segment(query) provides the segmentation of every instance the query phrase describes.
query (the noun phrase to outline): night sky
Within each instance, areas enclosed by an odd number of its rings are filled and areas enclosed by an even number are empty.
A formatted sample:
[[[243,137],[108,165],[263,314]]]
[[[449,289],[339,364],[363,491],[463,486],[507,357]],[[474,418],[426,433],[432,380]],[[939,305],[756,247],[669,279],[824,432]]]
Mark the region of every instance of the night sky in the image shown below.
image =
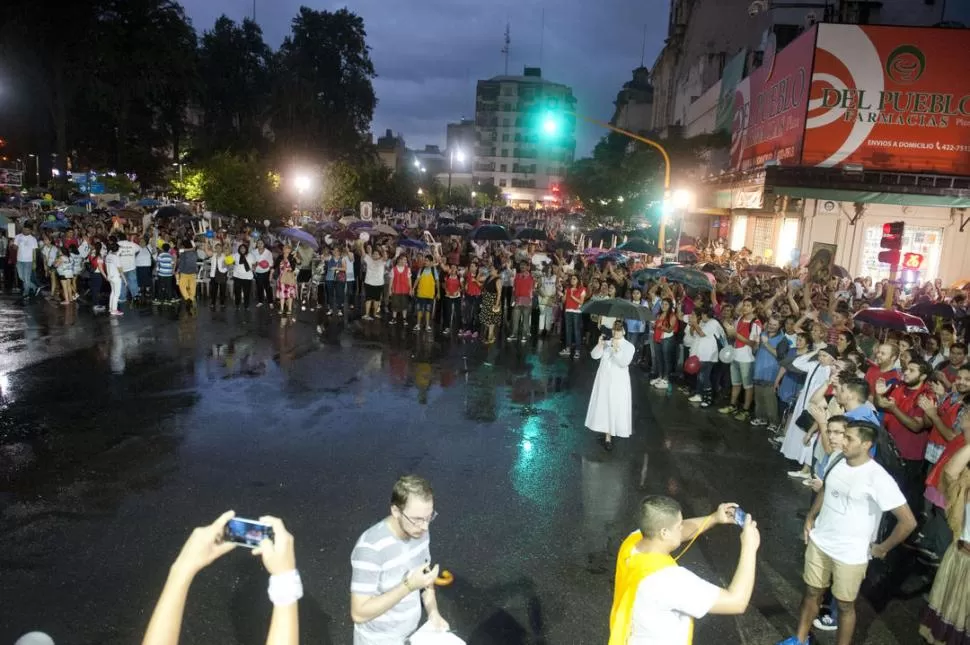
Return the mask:
[[[422,148],[427,144],[444,145],[446,123],[474,116],[475,81],[504,73],[504,59],[501,53],[506,22],[511,21],[510,74],[521,74],[523,67],[540,64],[540,35],[545,7],[545,31],[541,65],[544,78],[572,86],[581,112],[607,121],[612,116],[614,99],[622,84],[632,78],[632,70],[639,65],[645,25],[647,34],[645,64],[651,68],[666,35],[669,0],[612,0],[600,4],[586,0],[490,0],[358,0],[348,7],[363,18],[377,76],[374,82],[378,103],[371,130],[378,135],[388,128],[403,134],[409,148]],[[270,47],[279,48],[301,3],[315,9],[337,10],[347,4],[303,0],[256,0],[256,18]],[[252,15],[253,0],[180,0],[197,31],[209,30],[222,13],[237,21]],[[577,156],[586,156],[604,131],[585,124],[579,126]]]

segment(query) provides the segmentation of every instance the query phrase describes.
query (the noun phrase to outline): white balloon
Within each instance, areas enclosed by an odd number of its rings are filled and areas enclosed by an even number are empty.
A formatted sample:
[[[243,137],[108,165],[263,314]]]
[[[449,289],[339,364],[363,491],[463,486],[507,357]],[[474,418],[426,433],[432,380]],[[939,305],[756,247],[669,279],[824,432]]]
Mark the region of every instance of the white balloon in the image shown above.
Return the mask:
[[[327,234],[324,239],[325,243],[328,247],[332,245],[334,240],[333,239],[331,235]]]
[[[361,241],[365,243],[370,239],[370,234],[366,231],[361,231],[359,235],[360,242]]]
[[[719,355],[719,359],[722,363],[726,363],[728,364],[732,362],[734,357],[734,347],[726,346],[720,350]]]
[[[264,221],[263,219],[263,224],[265,227],[269,227],[270,225],[270,220],[266,219]]]

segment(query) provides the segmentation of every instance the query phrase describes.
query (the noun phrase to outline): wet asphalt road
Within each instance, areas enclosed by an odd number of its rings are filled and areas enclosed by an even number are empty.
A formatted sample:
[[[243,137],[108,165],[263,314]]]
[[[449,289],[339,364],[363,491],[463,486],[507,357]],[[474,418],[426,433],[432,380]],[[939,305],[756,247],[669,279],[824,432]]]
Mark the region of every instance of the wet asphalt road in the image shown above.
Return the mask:
[[[138,643],[170,564],[191,529],[232,507],[240,516],[279,515],[297,538],[297,558],[307,592],[300,606],[303,644],[350,644],[349,555],[358,534],[386,514],[391,484],[401,474],[414,471],[431,479],[440,516],[432,528],[432,554],[457,580],[437,593],[442,611],[458,634],[474,645],[606,643],[615,550],[634,525],[633,509],[644,492],[671,494],[692,514],[708,514],[719,501],[737,501],[760,522],[762,545],[753,604],[742,617],[709,617],[699,622],[694,643],[771,644],[793,632],[801,590],[801,522],[794,513],[809,503],[804,487],[786,479],[786,464],[768,445],[763,432],[652,390],[638,372],[634,378],[635,435],[607,455],[582,426],[595,366],[589,358],[572,362],[557,357],[558,342],[484,347],[374,324],[333,325],[322,338],[315,333],[312,313],[285,327],[265,311],[202,313],[197,317],[134,313],[115,321],[36,302],[24,310],[7,297],[0,309],[0,645],[33,628],[49,632],[58,644]],[[183,643],[263,643],[270,610],[262,567],[239,549],[199,574],[191,590],[183,630]],[[914,644],[919,595],[875,614],[862,604],[857,644]],[[737,563],[738,530],[716,526],[680,562],[726,587]]]

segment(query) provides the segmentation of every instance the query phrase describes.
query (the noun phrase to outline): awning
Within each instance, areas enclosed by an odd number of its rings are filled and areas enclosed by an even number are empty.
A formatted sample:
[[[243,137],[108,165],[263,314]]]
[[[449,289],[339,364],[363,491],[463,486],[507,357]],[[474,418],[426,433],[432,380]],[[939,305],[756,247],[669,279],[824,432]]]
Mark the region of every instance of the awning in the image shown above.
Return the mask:
[[[964,197],[937,195],[926,195],[888,192],[861,191],[819,188],[779,186],[772,186],[772,192],[793,197],[837,201],[886,204],[906,206],[921,206],[947,208],[970,208],[970,198]]]

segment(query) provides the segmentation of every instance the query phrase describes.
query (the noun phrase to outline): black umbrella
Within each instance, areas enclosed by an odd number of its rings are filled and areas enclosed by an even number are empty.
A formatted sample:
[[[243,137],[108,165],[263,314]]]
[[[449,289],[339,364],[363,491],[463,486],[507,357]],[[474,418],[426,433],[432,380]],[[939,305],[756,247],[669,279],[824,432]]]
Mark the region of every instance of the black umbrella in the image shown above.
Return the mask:
[[[456,221],[459,223],[465,223],[474,225],[478,221],[478,216],[474,214],[462,214],[457,217]]]
[[[437,236],[464,236],[467,230],[454,225],[443,225],[438,227],[437,232]]]
[[[614,238],[620,239],[623,235],[619,231],[602,228],[597,228],[587,234],[587,238],[590,239],[596,246],[601,241],[605,242],[610,241]]]
[[[935,317],[939,317],[947,320],[951,320],[957,317],[956,312],[953,306],[944,302],[933,302],[925,301],[916,304],[907,310],[908,313],[917,316],[925,321],[930,321]]]
[[[654,316],[650,307],[636,305],[630,301],[617,298],[612,299],[592,300],[583,305],[581,313],[621,319],[637,319],[646,322],[654,321]]]
[[[482,241],[511,241],[508,231],[503,226],[497,225],[483,225],[472,230],[469,236],[471,240]]]
[[[552,244],[552,250],[560,249],[569,252],[575,251],[576,247],[573,243],[567,240],[562,240],[556,242]]]
[[[522,240],[544,241],[548,240],[548,236],[544,231],[534,228],[526,228],[519,230],[515,237]]]
[[[653,255],[659,255],[659,248],[643,239],[639,238],[632,238],[623,244],[617,247],[618,251],[633,253],[637,253]]]
[[[168,205],[160,208],[156,211],[155,216],[158,219],[168,218],[173,217],[177,217],[183,214],[183,211],[174,206]]]

